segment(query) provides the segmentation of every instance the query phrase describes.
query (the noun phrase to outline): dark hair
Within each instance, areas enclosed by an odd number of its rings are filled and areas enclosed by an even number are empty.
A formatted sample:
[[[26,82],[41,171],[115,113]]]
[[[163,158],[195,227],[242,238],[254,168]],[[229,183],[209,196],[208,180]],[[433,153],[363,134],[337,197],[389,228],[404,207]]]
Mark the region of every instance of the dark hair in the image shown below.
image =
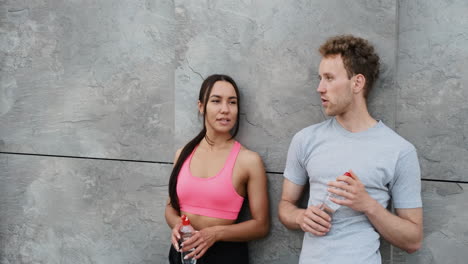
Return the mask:
[[[346,69],[349,79],[356,74],[362,74],[366,78],[364,95],[366,98],[379,74],[380,60],[373,47],[367,40],[350,35],[340,35],[328,39],[319,49],[320,54],[324,57],[336,55],[341,55],[345,69]]]
[[[237,86],[234,80],[230,77],[226,75],[215,74],[206,78],[202,84],[200,89],[199,96],[199,100],[203,105],[203,128],[198,135],[194,137],[191,141],[184,146],[174,166],[170,177],[169,184],[169,194],[171,206],[175,209],[180,212],[180,207],[179,200],[177,194],[177,186],[178,176],[181,168],[183,164],[188,157],[193,151],[203,138],[206,138],[208,142],[212,142],[207,137],[206,132],[207,132],[205,124],[206,109],[207,105],[206,102],[208,98],[215,83],[219,81],[225,81],[230,83],[234,88],[237,98],[237,105],[238,109],[237,116],[237,121],[234,127],[231,132],[231,139],[237,135],[239,129],[240,113],[240,94]]]

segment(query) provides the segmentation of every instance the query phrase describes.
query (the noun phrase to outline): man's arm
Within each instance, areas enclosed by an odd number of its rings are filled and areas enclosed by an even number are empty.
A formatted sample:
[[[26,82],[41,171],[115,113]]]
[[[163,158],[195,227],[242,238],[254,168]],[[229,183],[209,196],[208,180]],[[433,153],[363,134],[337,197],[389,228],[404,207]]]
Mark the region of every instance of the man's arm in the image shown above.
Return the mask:
[[[300,227],[296,220],[300,214],[304,214],[305,209],[301,209],[297,207],[297,203],[305,187],[300,185],[295,184],[288,180],[284,179],[282,191],[281,199],[278,206],[279,210],[278,212],[279,216],[279,220],[289,229],[300,229]]]
[[[400,209],[396,209],[396,216],[383,207],[376,201],[375,205],[368,209],[365,213],[373,225],[384,238],[393,245],[402,249],[409,253],[412,253],[420,249],[423,236],[423,213],[422,208]]]
[[[298,185],[286,179],[284,179],[281,199],[279,203],[279,219],[288,229],[301,229],[305,232],[309,232],[318,236],[323,236],[330,230],[331,224],[331,219],[329,215],[315,206],[310,206],[306,209],[297,208],[297,203],[303,192],[305,186]]]
[[[342,189],[331,188],[327,189],[331,192],[346,198],[345,200],[331,198],[332,201],[338,204],[347,206],[357,211],[363,212],[369,219],[372,224],[383,237],[393,245],[398,247],[410,253],[417,251],[421,246],[423,234],[423,217],[422,208],[400,209],[396,209],[396,215],[391,213],[368,194],[363,183],[360,180],[351,170],[352,177],[344,176],[337,177],[337,181],[329,182],[329,186],[337,187]],[[349,183],[347,185],[341,182]]]

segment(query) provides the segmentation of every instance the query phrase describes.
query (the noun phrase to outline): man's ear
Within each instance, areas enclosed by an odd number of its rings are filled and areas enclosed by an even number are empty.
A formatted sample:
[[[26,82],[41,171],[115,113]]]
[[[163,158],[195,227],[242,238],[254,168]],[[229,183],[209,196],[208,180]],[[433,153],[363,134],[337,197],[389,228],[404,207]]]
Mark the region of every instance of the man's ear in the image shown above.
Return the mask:
[[[356,93],[364,92],[364,89],[366,81],[365,76],[361,74],[358,74],[353,77],[353,92]]]
[[[203,115],[203,109],[204,111],[203,106],[204,106],[199,100],[198,103],[198,109],[200,114]]]

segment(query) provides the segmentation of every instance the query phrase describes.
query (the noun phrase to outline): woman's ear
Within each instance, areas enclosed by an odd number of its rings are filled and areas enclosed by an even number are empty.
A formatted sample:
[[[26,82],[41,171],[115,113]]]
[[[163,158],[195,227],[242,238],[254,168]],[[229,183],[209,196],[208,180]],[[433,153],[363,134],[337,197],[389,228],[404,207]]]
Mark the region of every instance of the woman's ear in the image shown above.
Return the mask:
[[[360,74],[358,74],[354,76],[353,87],[354,94],[355,93],[359,93],[364,91],[365,84],[366,80],[364,75]]]
[[[203,104],[199,101],[198,102],[198,106],[199,112],[202,116],[203,114]]]

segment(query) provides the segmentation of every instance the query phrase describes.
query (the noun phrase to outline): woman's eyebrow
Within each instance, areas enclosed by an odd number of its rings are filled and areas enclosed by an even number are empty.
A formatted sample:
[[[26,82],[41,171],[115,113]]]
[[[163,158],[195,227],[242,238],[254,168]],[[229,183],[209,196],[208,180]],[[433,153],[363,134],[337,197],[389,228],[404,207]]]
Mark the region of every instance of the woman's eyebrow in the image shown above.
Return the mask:
[[[222,96],[214,94],[209,97],[212,98],[210,97],[222,98]],[[232,97],[228,97],[228,99],[237,99],[237,96],[230,96]]]

